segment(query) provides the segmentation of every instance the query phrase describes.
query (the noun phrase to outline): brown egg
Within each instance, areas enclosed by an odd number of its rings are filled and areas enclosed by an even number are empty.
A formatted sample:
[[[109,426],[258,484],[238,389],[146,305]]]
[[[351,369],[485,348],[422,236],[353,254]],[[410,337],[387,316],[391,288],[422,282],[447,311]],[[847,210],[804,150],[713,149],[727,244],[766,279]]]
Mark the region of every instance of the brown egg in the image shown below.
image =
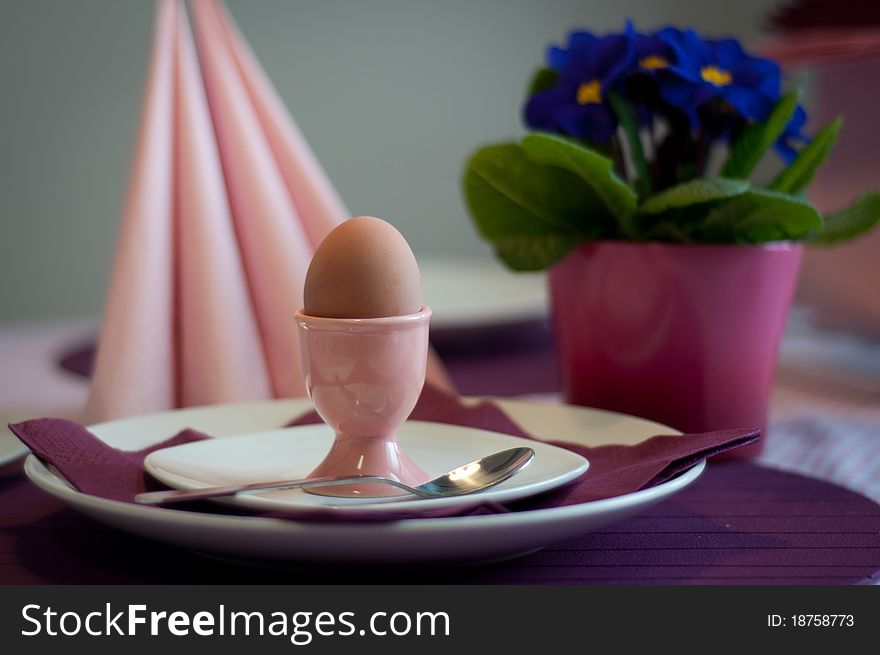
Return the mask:
[[[332,318],[373,318],[404,315],[418,312],[421,307],[421,279],[417,261],[408,243],[397,229],[385,221],[371,217],[357,217],[348,220],[330,232],[315,252],[306,276],[304,290],[304,312],[312,316]]]

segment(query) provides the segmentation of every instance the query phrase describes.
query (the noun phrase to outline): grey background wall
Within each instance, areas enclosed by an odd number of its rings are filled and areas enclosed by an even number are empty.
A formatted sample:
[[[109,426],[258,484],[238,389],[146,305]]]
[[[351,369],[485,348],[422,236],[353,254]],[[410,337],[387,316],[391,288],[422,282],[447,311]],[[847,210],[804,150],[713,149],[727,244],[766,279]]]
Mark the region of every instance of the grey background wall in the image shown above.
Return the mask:
[[[693,25],[702,31],[754,40],[772,0],[234,0],[228,6],[354,214],[385,216],[402,229],[418,253],[452,253],[477,257],[490,256],[470,227],[458,187],[463,160],[478,144],[518,136],[520,107],[527,76],[541,62],[546,44],[560,41],[574,26],[599,31],[618,29],[629,15],[645,30],[666,23]],[[0,319],[96,315],[101,309],[138,117],[153,20],[151,0],[0,0]]]

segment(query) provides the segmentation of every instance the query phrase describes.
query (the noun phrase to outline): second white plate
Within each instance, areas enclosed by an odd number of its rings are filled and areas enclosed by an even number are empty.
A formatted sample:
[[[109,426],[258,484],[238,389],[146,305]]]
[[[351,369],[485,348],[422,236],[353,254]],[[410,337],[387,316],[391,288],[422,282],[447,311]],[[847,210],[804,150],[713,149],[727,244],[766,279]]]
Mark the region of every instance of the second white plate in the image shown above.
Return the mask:
[[[431,307],[433,313],[431,323],[432,331],[481,327],[496,327],[541,319],[547,315],[547,303],[544,274],[530,273],[513,273],[494,260],[487,258],[478,259],[431,257],[419,257],[425,303]]]
[[[508,502],[544,492],[574,480],[588,469],[588,461],[576,453],[538,441],[518,438],[481,429],[408,420],[398,431],[401,448],[433,478],[466,463],[500,450],[522,446],[534,448],[536,455],[532,462],[511,479],[476,495],[435,499],[419,499],[412,496],[380,498],[334,498],[306,493],[300,489],[269,491],[220,499],[225,503],[262,511],[340,507],[363,510],[405,506],[407,510],[437,509],[459,505],[477,499],[498,502]],[[196,442],[155,451],[145,459],[145,468],[150,474],[170,487],[184,489],[307,477],[328,452],[333,440],[333,431],[327,425],[310,425]]]

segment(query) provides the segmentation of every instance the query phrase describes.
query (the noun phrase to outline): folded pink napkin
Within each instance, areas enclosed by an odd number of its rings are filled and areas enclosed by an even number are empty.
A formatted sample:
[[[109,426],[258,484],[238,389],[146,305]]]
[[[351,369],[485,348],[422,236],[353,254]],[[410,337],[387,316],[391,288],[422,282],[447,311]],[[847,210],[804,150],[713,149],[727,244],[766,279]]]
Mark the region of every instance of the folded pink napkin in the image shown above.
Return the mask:
[[[398,510],[378,512],[333,509],[287,512],[283,516],[296,519],[371,520],[445,516],[452,514],[528,510],[577,504],[617,496],[664,482],[709,456],[753,442],[759,438],[759,430],[743,429],[677,436],[655,436],[634,446],[617,446],[588,447],[567,442],[550,442],[585,456],[590,462],[590,468],[584,476],[560,489],[502,507],[493,503],[483,503],[477,495],[452,510],[430,512]],[[161,487],[143,471],[144,458],[155,450],[207,438],[205,434],[188,429],[167,440],[140,451],[122,451],[109,447],[79,424],[67,420],[46,418],[10,425],[10,429],[40,458],[53,466],[80,491],[112,500],[131,502],[136,494]],[[479,428],[533,439],[492,402],[484,401],[472,406],[463,404],[457,397],[427,386],[410,418]],[[320,419],[312,412],[295,420],[291,425],[309,424]],[[216,505],[199,504],[199,508],[220,511]]]
[[[302,307],[303,280],[314,249],[328,233],[350,215],[292,117],[220,0],[193,0],[190,4],[196,30],[191,30],[183,0],[158,0],[156,25],[141,122],[101,330],[87,412],[90,421],[101,421],[179,407],[306,395],[299,364],[300,351],[291,316]]]

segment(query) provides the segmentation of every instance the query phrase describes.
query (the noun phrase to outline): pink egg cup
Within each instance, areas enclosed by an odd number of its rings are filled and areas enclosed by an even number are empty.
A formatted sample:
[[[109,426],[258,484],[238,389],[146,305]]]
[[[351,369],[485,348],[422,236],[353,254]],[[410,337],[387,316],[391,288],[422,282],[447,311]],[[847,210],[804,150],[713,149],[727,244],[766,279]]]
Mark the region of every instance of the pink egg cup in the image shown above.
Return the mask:
[[[396,430],[410,414],[420,395],[425,380],[431,310],[423,305],[418,313],[399,316],[365,319],[343,319],[314,317],[300,312],[296,314],[307,389],[319,415],[337,434],[329,453],[310,476],[383,476],[414,486],[425,483],[430,477],[404,453],[398,442]],[[399,495],[406,492],[378,483],[364,483],[310,490],[316,494],[340,497],[370,497]]]

